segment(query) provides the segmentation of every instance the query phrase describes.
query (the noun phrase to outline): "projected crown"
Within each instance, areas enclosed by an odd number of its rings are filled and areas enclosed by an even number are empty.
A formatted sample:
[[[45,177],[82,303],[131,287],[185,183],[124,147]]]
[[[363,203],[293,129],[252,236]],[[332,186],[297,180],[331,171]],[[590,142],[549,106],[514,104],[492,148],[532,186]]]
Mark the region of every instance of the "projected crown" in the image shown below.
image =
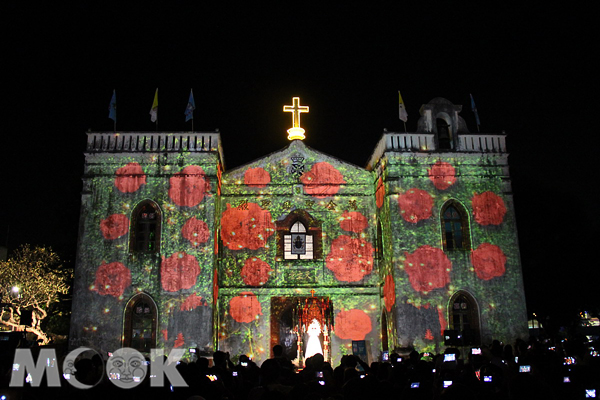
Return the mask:
[[[292,118],[293,124],[292,128],[287,130],[288,134],[288,140],[301,140],[305,139],[305,130],[300,127],[300,113],[309,113],[309,107],[300,105],[300,97],[293,97],[293,105],[285,105],[283,108],[283,112],[292,112]]]

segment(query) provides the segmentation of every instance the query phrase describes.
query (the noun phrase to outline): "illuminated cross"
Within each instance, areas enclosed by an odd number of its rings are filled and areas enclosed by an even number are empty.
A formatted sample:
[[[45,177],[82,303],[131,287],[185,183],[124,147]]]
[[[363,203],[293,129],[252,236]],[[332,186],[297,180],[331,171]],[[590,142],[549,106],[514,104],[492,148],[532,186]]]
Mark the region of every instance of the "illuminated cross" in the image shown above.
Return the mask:
[[[288,134],[288,140],[294,140],[298,139],[301,140],[305,139],[305,130],[300,127],[300,114],[309,112],[309,106],[300,106],[300,97],[293,97],[293,105],[286,105],[282,108],[284,112],[292,112],[293,122],[293,127],[287,130]]]

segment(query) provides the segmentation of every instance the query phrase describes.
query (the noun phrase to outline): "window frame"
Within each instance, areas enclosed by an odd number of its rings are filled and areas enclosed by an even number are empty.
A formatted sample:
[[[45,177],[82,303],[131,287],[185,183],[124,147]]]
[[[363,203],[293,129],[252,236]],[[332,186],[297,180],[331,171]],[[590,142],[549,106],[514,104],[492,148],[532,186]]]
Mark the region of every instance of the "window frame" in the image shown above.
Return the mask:
[[[277,253],[278,257],[281,261],[313,261],[322,259],[322,237],[321,222],[313,217],[304,210],[299,209],[291,212],[282,220],[276,222],[276,227],[278,234],[278,249]],[[286,257],[286,238],[291,239],[293,235],[292,229],[299,222],[304,228],[306,232],[301,234],[306,235],[306,245],[308,250],[310,240],[312,239],[312,257],[302,257],[298,254],[295,254],[299,257]]]
[[[443,250],[448,252],[459,251],[469,251],[472,249],[471,242],[471,235],[469,215],[465,207],[459,202],[453,199],[451,199],[443,204],[440,210],[440,225]],[[452,230],[448,231],[446,228],[446,223],[456,223],[456,221],[460,221],[460,230],[462,238],[462,243],[460,247],[455,246],[455,243],[451,246],[448,245],[448,233],[451,232],[454,240],[456,230],[453,225]],[[446,219],[445,214],[449,208],[453,208],[460,217],[457,219]]]
[[[131,215],[130,237],[129,248],[130,253],[149,254],[155,254],[160,252],[162,219],[162,213],[160,207],[153,200],[144,200],[136,206]],[[151,225],[151,223],[144,223],[140,221],[142,214],[146,207],[151,207],[156,215],[154,227],[149,230],[142,227]],[[150,246],[151,243],[153,248],[144,250],[143,247]],[[153,232],[154,234],[154,239],[150,239]],[[145,236],[140,239],[141,235]]]

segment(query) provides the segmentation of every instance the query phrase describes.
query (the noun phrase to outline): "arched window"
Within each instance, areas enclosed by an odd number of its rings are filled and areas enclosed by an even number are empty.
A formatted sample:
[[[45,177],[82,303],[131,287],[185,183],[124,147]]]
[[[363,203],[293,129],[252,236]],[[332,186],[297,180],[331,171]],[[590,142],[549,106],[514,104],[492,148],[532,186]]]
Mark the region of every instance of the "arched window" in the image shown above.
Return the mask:
[[[445,251],[460,250],[470,250],[470,234],[467,214],[462,205],[455,201],[451,200],[442,207],[441,213],[443,246]]]
[[[439,149],[444,150],[450,150],[454,148],[452,134],[450,126],[446,120],[442,118],[437,118],[436,120],[437,136]]]
[[[160,249],[161,214],[158,205],[152,201],[146,200],[139,204],[134,210],[132,214],[132,230],[130,240],[130,251],[140,253],[158,253]]]
[[[150,349],[155,348],[156,342],[157,316],[157,308],[152,298],[145,294],[139,294],[130,299],[125,309],[124,338],[124,347],[130,347],[142,352],[150,353]]]
[[[452,296],[450,303],[450,323],[451,329],[455,331],[460,335],[463,345],[471,345],[480,343],[479,316],[479,311],[476,303],[473,297],[465,291],[459,291]]]
[[[298,220],[292,225],[288,234],[284,235],[284,259],[313,259],[313,236],[307,233],[306,228],[303,223]]]

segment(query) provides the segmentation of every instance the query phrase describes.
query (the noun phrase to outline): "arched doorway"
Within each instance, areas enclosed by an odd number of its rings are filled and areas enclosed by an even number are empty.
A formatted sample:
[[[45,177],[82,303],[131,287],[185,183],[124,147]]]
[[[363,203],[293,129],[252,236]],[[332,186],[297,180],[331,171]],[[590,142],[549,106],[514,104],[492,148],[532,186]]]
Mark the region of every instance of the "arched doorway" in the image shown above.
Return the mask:
[[[450,328],[460,334],[463,345],[476,345],[480,344],[479,309],[475,300],[470,294],[465,291],[457,291],[452,297],[450,301]]]
[[[129,301],[125,309],[125,314],[123,342],[124,347],[131,347],[143,353],[149,353],[151,349],[156,347],[157,312],[157,308],[155,303],[151,297],[143,293],[134,296]]]

